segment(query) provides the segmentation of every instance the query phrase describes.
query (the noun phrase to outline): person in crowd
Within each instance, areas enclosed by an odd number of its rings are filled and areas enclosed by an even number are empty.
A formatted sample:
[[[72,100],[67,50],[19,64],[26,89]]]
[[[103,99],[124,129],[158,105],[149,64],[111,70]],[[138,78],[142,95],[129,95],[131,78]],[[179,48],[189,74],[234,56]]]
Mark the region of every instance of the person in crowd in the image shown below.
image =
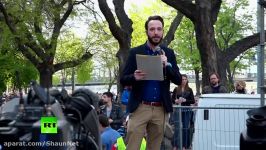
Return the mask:
[[[102,96],[103,101],[104,105],[100,108],[100,114],[103,114],[107,116],[109,120],[110,126],[114,129],[116,130],[119,129],[123,122],[123,112],[120,106],[112,102],[113,100],[113,94],[110,92],[104,92]]]
[[[219,79],[220,81],[220,78],[218,74],[216,73],[211,73],[209,77],[209,79],[210,85],[204,87],[202,91],[202,94],[215,93],[227,93],[227,90],[225,86],[221,85],[220,84]]]
[[[129,116],[128,115],[126,116],[125,117],[123,121],[123,125],[117,130],[124,139],[126,138],[127,128],[127,127]]]
[[[96,108],[97,114],[101,114],[103,109],[104,109],[105,105],[104,101],[101,97],[101,99],[99,99],[98,106],[97,110]]]
[[[100,100],[102,97],[102,93],[96,92],[96,93],[98,96]]]
[[[114,103],[116,104],[120,104],[118,100],[120,100],[120,93],[117,93],[117,94],[114,92],[112,92],[113,96],[113,98],[112,98]]]
[[[112,148],[112,146],[121,135],[115,130],[110,127],[109,121],[107,117],[105,115],[101,114],[97,117],[99,117],[99,122],[100,126],[99,129],[101,133],[101,137],[102,145],[104,149],[105,150],[111,150]]]
[[[236,81],[235,84],[235,91],[232,93],[239,94],[247,94],[246,85],[245,81]]]
[[[195,101],[193,91],[189,86],[188,84],[188,80],[187,76],[188,75],[182,74],[182,84],[174,89],[173,91],[172,98],[173,103],[178,105],[185,106],[189,106],[195,103]],[[181,111],[181,117],[183,130],[182,136],[182,140],[183,150],[188,149],[189,149],[190,145],[191,145],[190,136],[191,135],[189,131],[190,131],[190,126],[193,113],[192,109],[190,108],[182,108]],[[179,146],[179,127],[180,118],[179,115],[179,109],[176,109],[173,114],[174,123],[175,129],[173,143],[174,149],[177,149]]]
[[[174,111],[173,110],[170,95],[170,81],[177,85],[181,84],[181,76],[177,65],[175,56],[174,51],[164,46],[160,45],[163,37],[163,32],[164,22],[162,16],[150,16],[145,23],[146,34],[148,38],[147,42],[142,45],[136,47],[131,49],[125,66],[121,77],[120,81],[123,86],[132,86],[132,87],[128,104],[129,118],[127,133],[127,150],[136,150],[140,149],[141,142],[143,138],[146,130],[147,132],[147,150],[159,150],[160,148],[164,133],[165,121],[169,119],[167,113]],[[136,56],[137,54],[146,55],[160,55],[161,60],[164,67],[163,69],[164,73],[164,78],[162,81],[158,80],[144,80],[147,74],[142,70],[137,70]],[[151,66],[154,67],[160,67],[158,66]]]
[[[125,86],[121,95],[121,102],[124,108],[126,115],[128,112],[127,106],[130,93],[131,89],[131,86]]]

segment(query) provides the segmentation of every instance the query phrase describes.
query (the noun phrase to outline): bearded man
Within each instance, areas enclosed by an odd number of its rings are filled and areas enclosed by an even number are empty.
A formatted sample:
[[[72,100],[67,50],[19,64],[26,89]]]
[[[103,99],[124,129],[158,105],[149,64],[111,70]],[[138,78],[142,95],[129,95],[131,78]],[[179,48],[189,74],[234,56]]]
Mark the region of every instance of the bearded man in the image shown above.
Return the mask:
[[[163,29],[164,25],[164,22],[161,16],[150,16],[145,24],[146,34],[148,39],[147,42],[130,50],[130,53],[122,75],[120,81],[123,86],[131,86],[132,88],[128,103],[129,119],[128,124],[127,135],[126,139],[127,145],[126,150],[139,150],[141,145],[142,138],[146,135],[147,147],[146,145],[147,150],[160,150],[160,148],[164,133],[165,121],[169,119],[167,113],[172,112],[173,110],[172,104],[170,96],[170,81],[177,85],[180,85],[182,80],[180,72],[176,62],[176,58],[173,50],[168,48],[161,45],[160,44],[162,40],[164,31]],[[137,54],[153,56],[154,55],[160,55],[163,66],[164,78],[162,81],[158,80],[145,80],[146,73],[142,70],[137,70],[136,57]],[[158,66],[150,66],[153,67],[160,67]]]
[[[227,93],[227,90],[225,86],[224,88],[223,84],[222,86],[219,81],[220,81],[220,78],[218,74],[216,73],[211,73],[209,77],[209,79],[210,85],[204,87],[202,91],[202,94],[215,93]]]

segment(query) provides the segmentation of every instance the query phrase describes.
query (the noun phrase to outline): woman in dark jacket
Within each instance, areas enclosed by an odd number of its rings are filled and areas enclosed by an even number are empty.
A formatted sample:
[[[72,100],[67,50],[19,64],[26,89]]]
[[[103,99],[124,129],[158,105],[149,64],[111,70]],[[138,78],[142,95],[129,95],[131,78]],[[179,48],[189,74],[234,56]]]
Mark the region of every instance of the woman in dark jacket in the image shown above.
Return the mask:
[[[187,75],[183,74],[182,77],[182,84],[173,90],[172,99],[173,104],[184,106],[190,106],[190,105],[195,103],[194,95],[192,89],[189,87],[188,82]],[[182,108],[181,111],[183,131],[182,136],[183,134],[182,139],[183,150],[189,148],[191,144],[190,137],[190,131],[189,133],[190,126],[190,122],[192,118],[192,115],[193,113],[191,108]],[[179,142],[180,141],[179,138],[179,109],[175,109],[172,118],[174,122],[175,128],[174,138],[173,142],[173,146],[176,148],[178,148]]]

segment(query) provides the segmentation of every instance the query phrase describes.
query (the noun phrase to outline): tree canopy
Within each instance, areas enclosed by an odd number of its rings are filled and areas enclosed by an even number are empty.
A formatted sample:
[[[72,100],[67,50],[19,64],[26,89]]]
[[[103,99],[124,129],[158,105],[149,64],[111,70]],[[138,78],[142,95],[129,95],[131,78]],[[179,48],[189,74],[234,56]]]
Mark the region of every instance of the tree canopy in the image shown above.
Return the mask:
[[[86,2],[86,0],[77,1],[67,0],[58,1],[34,0],[29,1],[25,0],[4,0],[0,2],[0,11],[4,19],[3,19],[6,25],[14,37],[14,41],[22,55],[26,58],[35,66],[39,73],[40,77],[40,84],[45,87],[50,87],[52,84],[52,75],[57,71],[62,69],[67,68],[73,67],[78,65],[92,57],[92,54],[84,49],[82,56],[73,60],[57,63],[56,64],[54,60],[58,42],[59,37],[62,29],[66,21],[69,17],[74,16],[77,12],[75,10],[76,6]]]

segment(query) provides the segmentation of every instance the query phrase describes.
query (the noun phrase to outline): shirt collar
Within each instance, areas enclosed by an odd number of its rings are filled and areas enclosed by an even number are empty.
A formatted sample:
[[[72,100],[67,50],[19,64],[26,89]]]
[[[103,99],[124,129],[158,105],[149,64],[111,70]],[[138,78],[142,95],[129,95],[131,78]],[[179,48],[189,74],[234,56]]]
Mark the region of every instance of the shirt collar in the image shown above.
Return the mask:
[[[159,52],[155,51],[155,52],[149,47],[147,41],[145,44],[145,50],[148,55],[159,55]]]

